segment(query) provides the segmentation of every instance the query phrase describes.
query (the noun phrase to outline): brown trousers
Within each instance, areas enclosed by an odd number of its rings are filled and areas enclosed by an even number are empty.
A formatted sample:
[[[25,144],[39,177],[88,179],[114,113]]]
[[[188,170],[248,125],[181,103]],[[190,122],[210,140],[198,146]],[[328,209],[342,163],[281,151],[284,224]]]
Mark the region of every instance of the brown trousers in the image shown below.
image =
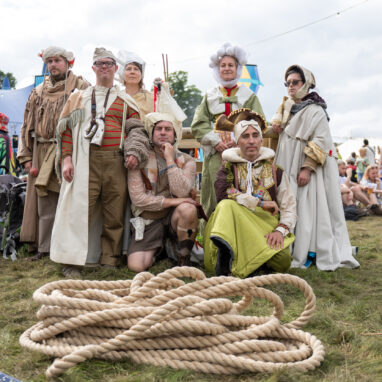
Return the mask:
[[[28,174],[27,191],[25,203],[23,220],[21,229],[20,238],[22,242],[29,243],[29,252],[34,252],[36,249],[40,252],[49,252],[51,236],[60,189],[54,169],[52,170],[47,189],[48,195],[43,197],[39,197],[36,192],[35,183],[36,178]],[[33,166],[40,169],[44,160],[47,150],[51,147],[51,143],[39,144],[35,143],[33,154]]]
[[[100,200],[102,208],[103,224],[101,239],[101,244],[102,254],[100,260],[100,264],[105,264],[115,266],[120,264],[124,223],[124,215],[126,204],[127,193],[126,180],[126,171],[123,160],[123,155],[118,151],[105,151],[91,145],[89,164],[89,222],[94,210],[98,198]]]
[[[43,197],[37,197],[38,219],[38,252],[50,252],[50,246],[52,230],[55,217],[56,209],[58,201],[59,193],[50,191],[48,191],[48,195]]]

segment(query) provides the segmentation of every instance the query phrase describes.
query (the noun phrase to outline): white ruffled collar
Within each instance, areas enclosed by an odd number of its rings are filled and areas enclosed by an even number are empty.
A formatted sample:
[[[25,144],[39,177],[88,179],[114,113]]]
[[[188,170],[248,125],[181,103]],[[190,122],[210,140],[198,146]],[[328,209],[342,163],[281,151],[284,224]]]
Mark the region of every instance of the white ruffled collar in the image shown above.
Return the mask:
[[[229,162],[236,163],[245,163],[249,162],[248,160],[244,159],[241,155],[241,153],[240,148],[236,147],[235,148],[231,148],[226,150],[222,153],[222,159]],[[265,147],[261,147],[260,149],[260,153],[259,157],[255,159],[255,161],[251,163],[256,163],[262,160],[273,159],[275,155],[275,153],[272,149]]]

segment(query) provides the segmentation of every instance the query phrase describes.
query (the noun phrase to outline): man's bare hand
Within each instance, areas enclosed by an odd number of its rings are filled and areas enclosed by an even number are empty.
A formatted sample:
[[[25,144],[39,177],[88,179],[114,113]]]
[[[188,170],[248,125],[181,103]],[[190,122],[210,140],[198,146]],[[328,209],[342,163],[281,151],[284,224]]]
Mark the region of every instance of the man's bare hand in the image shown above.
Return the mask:
[[[270,248],[275,249],[282,249],[284,245],[284,239],[282,233],[278,231],[275,231],[265,235],[266,240],[267,238],[267,243]]]
[[[138,164],[138,161],[136,157],[132,155],[131,155],[127,157],[126,156],[125,163],[126,168],[131,169],[133,169],[137,168]]]
[[[228,141],[227,144],[226,142],[227,148],[232,148],[237,146],[235,142],[236,141],[230,140],[232,141]]]
[[[169,162],[173,162],[174,160],[174,149],[173,145],[168,142],[165,142],[161,147],[161,151],[163,152],[164,158],[168,166]]]
[[[227,144],[223,143],[224,142],[219,142],[218,144],[214,146],[215,150],[218,152],[222,152],[227,149],[228,149],[228,148]]]
[[[201,205],[198,202],[191,198],[165,198],[163,205],[164,208],[172,207],[176,207],[181,204],[184,203],[189,203],[196,206],[197,207]]]
[[[28,174],[29,174],[30,170],[32,166],[32,161],[28,161],[23,164],[25,169]]]
[[[264,201],[262,208],[267,211],[271,213],[272,215],[276,215],[278,213],[279,209],[277,203],[274,201]]]
[[[74,174],[74,169],[72,161],[72,157],[69,155],[63,159],[63,175],[64,179],[68,182],[70,182],[73,180]]]
[[[311,174],[310,170],[306,168],[303,168],[298,175],[297,180],[298,186],[301,187],[305,186],[309,183]]]
[[[272,128],[275,133],[280,134],[281,134],[283,130],[280,125],[274,124],[272,124]]]

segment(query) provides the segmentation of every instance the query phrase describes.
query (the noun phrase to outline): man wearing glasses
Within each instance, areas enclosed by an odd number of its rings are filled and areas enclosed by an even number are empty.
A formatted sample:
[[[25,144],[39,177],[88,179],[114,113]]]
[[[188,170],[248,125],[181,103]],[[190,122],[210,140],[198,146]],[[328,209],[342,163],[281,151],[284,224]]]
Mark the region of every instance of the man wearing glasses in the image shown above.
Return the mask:
[[[62,264],[80,266],[99,263],[108,267],[115,267],[120,265],[121,244],[124,225],[124,215],[127,194],[126,175],[126,168],[136,168],[147,160],[149,151],[149,142],[142,124],[139,119],[138,107],[132,98],[113,84],[114,76],[117,71],[116,59],[113,53],[103,48],[95,48],[92,68],[96,75],[96,85],[85,90],[72,94],[64,108],[57,127],[58,145],[58,158],[61,162],[63,181],[52,238],[51,259]],[[71,266],[65,266],[62,273],[67,277],[79,276],[79,270]],[[123,161],[123,148],[127,159]]]
[[[74,63],[74,54],[60,47],[50,46],[39,54],[46,65],[49,74],[40,85],[33,89],[28,99],[25,110],[24,121],[21,131],[17,158],[28,173],[27,192],[21,234],[21,241],[29,243],[29,252],[38,251],[35,256],[29,258],[29,260],[38,260],[49,254],[50,249],[51,237],[60,187],[54,169],[54,164],[56,148],[56,128],[59,117],[66,101],[74,89],[84,89],[91,84],[79,77],[74,75],[71,69]]]

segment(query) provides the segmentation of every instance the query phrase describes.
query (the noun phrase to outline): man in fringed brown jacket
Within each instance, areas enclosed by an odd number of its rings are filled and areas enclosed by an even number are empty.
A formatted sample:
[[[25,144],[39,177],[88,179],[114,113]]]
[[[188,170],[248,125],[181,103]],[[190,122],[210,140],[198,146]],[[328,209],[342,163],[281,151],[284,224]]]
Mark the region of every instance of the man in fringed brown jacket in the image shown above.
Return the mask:
[[[74,62],[73,53],[59,47],[52,46],[47,48],[40,54],[49,71],[49,76],[45,78],[43,83],[36,87],[31,93],[27,102],[20,137],[20,144],[17,157],[28,173],[28,182],[24,216],[21,231],[21,241],[29,244],[29,252],[38,251],[37,255],[30,257],[31,260],[37,260],[49,254],[50,248],[51,235],[60,187],[54,169],[54,164],[56,149],[56,128],[59,117],[66,101],[74,89],[84,89],[90,85],[80,77],[75,76],[71,70]]]

